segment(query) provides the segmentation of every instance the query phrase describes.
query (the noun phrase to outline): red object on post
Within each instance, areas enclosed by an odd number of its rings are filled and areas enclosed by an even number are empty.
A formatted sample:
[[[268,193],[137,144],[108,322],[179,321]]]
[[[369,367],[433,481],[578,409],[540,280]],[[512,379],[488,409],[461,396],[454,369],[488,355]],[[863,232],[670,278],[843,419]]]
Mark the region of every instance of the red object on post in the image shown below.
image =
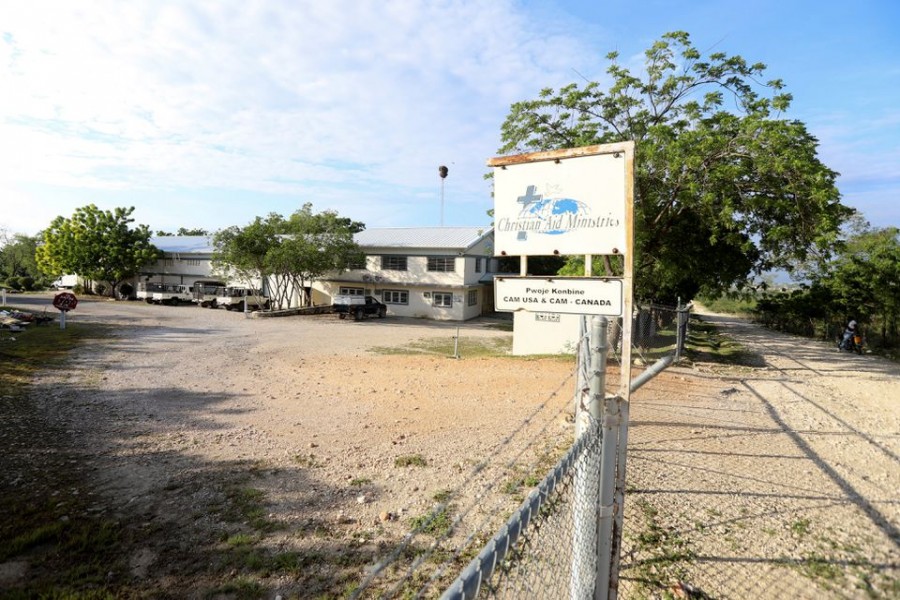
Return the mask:
[[[59,310],[65,312],[76,308],[78,301],[75,295],[69,292],[62,292],[55,295],[53,302],[53,306]]]

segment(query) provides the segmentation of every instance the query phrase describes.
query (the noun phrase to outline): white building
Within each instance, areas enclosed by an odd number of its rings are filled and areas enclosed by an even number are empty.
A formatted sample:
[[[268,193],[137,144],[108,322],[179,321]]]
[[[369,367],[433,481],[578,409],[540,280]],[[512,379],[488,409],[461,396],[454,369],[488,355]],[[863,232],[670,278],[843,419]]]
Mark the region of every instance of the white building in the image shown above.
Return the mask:
[[[493,274],[496,269],[496,261],[492,256],[493,229],[489,227],[416,227],[412,228],[378,228],[365,230],[355,235],[355,241],[366,255],[364,263],[353,269],[330,275],[312,283],[307,291],[315,305],[330,305],[335,294],[370,295],[386,304],[391,315],[448,320],[467,320],[493,311]],[[214,250],[211,238],[204,236],[164,236],[151,238],[151,242],[165,254],[161,260],[142,269],[137,281],[192,285],[195,280],[213,277],[211,261]],[[300,295],[294,293],[292,302],[296,304]],[[227,281],[235,284],[247,282]]]
[[[355,240],[366,255],[365,264],[315,282],[312,286],[313,304],[327,304],[336,294],[371,295],[388,306],[388,314],[444,320],[467,320],[493,311],[493,275],[497,264],[492,255],[493,229],[488,227],[416,227],[412,228],[382,228],[365,230],[355,235]]]
[[[214,249],[211,237],[205,236],[159,236],[150,238],[150,243],[163,252],[163,257],[152,264],[147,265],[141,270],[137,281],[170,284],[192,285],[197,279],[209,279],[212,274],[211,262]]]

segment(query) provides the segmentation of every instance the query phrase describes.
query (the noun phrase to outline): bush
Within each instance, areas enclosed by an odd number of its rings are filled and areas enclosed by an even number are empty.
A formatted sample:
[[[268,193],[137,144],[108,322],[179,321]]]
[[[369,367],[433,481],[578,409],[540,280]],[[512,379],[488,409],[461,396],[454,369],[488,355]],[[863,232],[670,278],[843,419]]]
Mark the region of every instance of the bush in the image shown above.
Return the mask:
[[[21,290],[22,288],[21,277],[17,276],[12,276],[8,278],[6,283],[8,287],[14,290]]]
[[[19,278],[20,282],[21,289],[24,291],[30,291],[34,290],[34,279],[29,276],[23,276]]]

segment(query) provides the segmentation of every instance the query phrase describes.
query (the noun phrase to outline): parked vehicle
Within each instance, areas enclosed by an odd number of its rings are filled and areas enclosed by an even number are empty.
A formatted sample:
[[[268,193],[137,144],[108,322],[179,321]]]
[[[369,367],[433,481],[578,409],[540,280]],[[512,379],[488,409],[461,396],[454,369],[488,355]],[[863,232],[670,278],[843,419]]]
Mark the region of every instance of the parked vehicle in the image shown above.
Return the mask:
[[[387,311],[387,306],[371,296],[358,296],[338,295],[334,297],[332,307],[333,311],[338,314],[340,319],[345,319],[348,315],[352,315],[355,320],[360,320],[370,316],[376,316],[379,318],[385,318]]]
[[[202,307],[207,308],[217,308],[217,297],[223,294],[226,283],[219,280],[211,279],[203,279],[194,281],[193,288],[193,296],[192,301]]]
[[[227,310],[242,310],[249,309],[258,310],[268,308],[270,304],[270,299],[259,290],[244,287],[230,286],[222,288],[215,299],[216,307],[223,307]]]
[[[163,284],[156,282],[142,282],[137,283],[136,299],[143,300],[149,303],[153,303],[153,292],[162,292],[164,288]]]
[[[157,304],[167,304],[175,306],[183,302],[188,303],[192,301],[193,297],[191,287],[186,285],[178,285],[168,284],[162,286],[161,290],[152,292],[151,302]]]

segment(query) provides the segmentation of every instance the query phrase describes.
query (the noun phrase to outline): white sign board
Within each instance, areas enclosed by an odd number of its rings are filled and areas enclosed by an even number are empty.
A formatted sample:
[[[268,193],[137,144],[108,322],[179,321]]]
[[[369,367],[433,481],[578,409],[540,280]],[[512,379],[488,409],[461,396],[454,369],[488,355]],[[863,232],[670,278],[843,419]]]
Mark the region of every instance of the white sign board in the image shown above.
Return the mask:
[[[529,255],[620,254],[629,251],[626,245],[626,160],[624,151],[505,165],[494,169],[495,255]]]
[[[585,278],[497,277],[495,281],[495,309],[499,311],[513,312],[523,310],[532,312],[589,315],[620,316],[623,312],[623,286],[621,279]]]

